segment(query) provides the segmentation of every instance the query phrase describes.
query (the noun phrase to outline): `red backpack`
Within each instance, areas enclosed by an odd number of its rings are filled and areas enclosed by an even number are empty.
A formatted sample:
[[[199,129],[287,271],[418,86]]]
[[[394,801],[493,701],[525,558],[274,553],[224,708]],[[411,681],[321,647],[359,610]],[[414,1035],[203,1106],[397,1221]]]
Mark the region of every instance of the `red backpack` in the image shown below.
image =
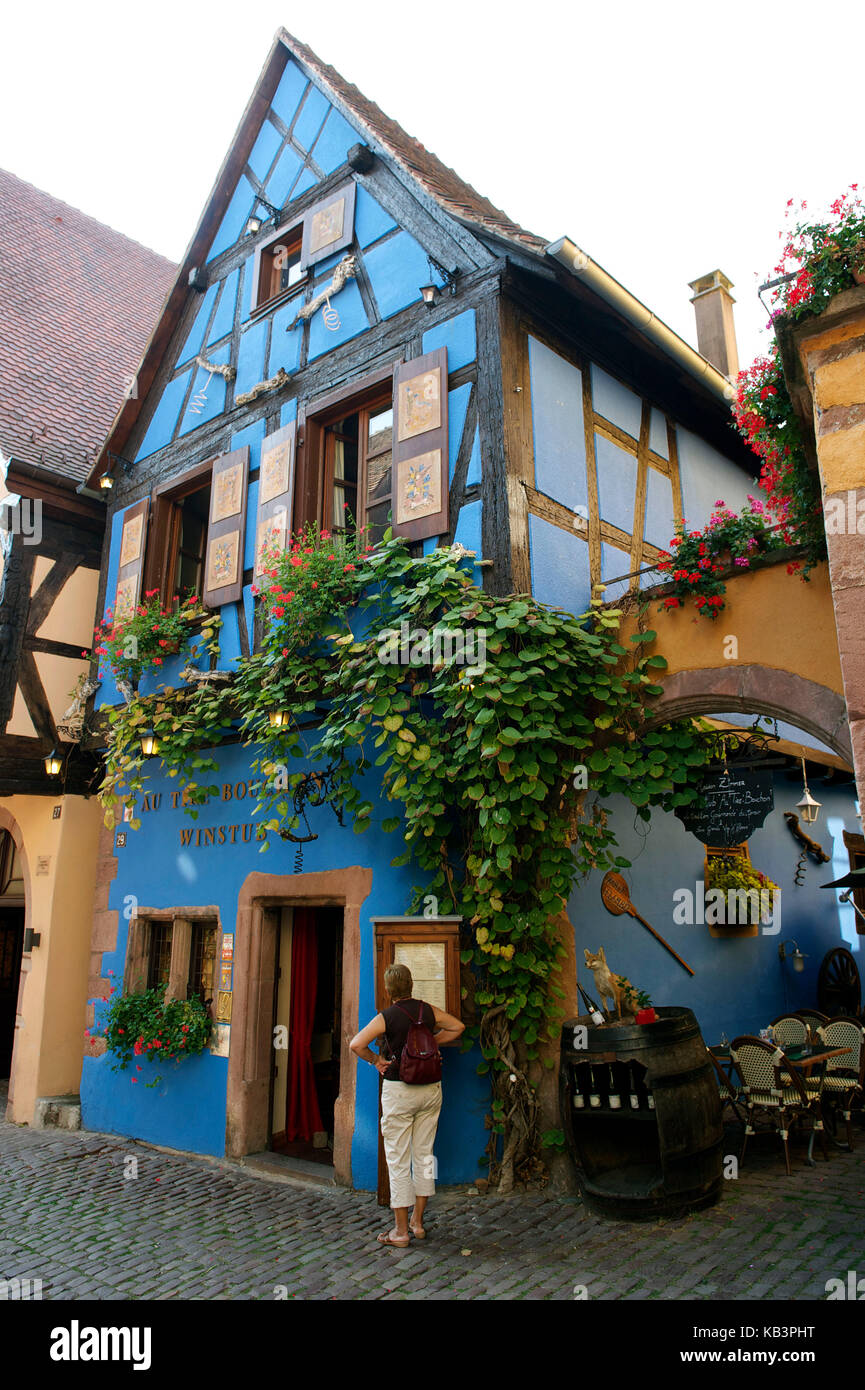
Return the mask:
[[[423,1001],[419,1001],[419,1014],[416,1022],[400,1003],[396,1005],[410,1018],[411,1022],[400,1059],[399,1068],[399,1079],[406,1084],[433,1084],[441,1080],[442,1068],[441,1054],[432,1033],[423,1021],[424,1008]]]

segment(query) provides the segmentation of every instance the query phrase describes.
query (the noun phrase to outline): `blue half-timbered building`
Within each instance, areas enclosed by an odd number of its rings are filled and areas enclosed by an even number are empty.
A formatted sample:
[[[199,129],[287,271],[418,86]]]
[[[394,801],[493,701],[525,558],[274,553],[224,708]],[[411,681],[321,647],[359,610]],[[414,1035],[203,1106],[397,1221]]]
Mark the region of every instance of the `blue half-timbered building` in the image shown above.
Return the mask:
[[[552,244],[513,223],[294,38],[279,32],[93,477],[111,476],[101,607],[118,611],[150,590],[192,589],[222,617],[218,667],[227,671],[256,644],[255,581],[260,538],[333,522],[347,499],[361,524],[382,525],[394,507],[396,469],[407,459],[431,459],[438,510],[408,533],[417,554],[457,543],[473,554],[475,580],[495,593],[531,592],[544,604],[584,613],[596,584],[612,581],[607,599],[637,586],[682,518],[703,526],[717,498],[739,507],[754,488],[755,462],[730,427],[730,382],[567,240]],[[323,1131],[280,1147],[296,1160],[326,1157],[338,1181],[371,1190],[377,1171],[377,1080],[372,1068],[356,1068],[345,1041],[376,1012],[377,943],[396,938],[413,879],[411,868],[392,868],[393,837],[340,827],[325,807],[309,812],[317,839],[260,856],[255,836],[249,750],[235,742],[218,750],[220,792],[190,822],[173,781],[154,770],[135,830],[120,824],[103,835],[90,974],[97,1021],[112,982],[129,981],[132,960],[152,982],[206,971],[218,1022],[213,1044],[150,1090],[132,1084],[93,1041],[83,1062],[83,1124],[190,1151],[241,1158],[278,1148],[285,1129],[286,1077],[272,1037],[296,989],[313,989],[313,1047]],[[606,917],[591,879],[571,903],[579,950],[602,943],[657,999],[694,1006],[706,1033],[757,1026],[783,1007],[775,938],[717,942],[706,931],[670,923],[670,885],[700,878],[704,850],[677,820],[654,816],[658,848],[641,861],[627,806],[619,828],[634,862],[634,896],[696,969],[691,983],[630,921]],[[442,1182],[466,1182],[477,1176],[488,1096],[475,1054],[450,1051],[437,1155]],[[838,781],[825,789],[836,859],[857,824],[843,754],[827,734],[809,745]],[[441,404],[434,423],[410,442],[393,439],[394,385],[421,375]],[[845,917],[817,929],[815,883],[808,885],[786,929],[812,957],[852,931]],[[762,831],[766,872],[780,874],[792,851],[781,799]],[[292,923],[302,910],[317,939],[317,965],[292,981]],[[103,666],[97,711],[123,697]],[[160,684],[178,685],[180,661],[167,659]],[[231,491],[236,507],[216,506]]]

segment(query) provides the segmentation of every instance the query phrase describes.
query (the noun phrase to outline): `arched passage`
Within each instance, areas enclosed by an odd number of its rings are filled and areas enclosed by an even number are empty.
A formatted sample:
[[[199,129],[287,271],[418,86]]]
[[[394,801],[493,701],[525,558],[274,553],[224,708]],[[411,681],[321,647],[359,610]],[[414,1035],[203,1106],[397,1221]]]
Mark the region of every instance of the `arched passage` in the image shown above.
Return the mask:
[[[15,1076],[15,1043],[17,1039],[17,1021],[22,1013],[22,998],[30,962],[23,952],[24,931],[30,920],[30,878],[22,830],[6,807],[0,806],[0,921],[0,1083],[9,1077],[8,1102],[12,1104]],[[15,858],[15,878],[11,878],[13,854]],[[22,882],[19,890],[17,876],[20,872]]]
[[[664,692],[654,706],[652,722],[730,711],[751,714],[766,714],[797,726],[825,744],[852,768],[853,756],[845,702],[842,695],[825,686],[790,672],[755,664],[680,670],[664,680]]]

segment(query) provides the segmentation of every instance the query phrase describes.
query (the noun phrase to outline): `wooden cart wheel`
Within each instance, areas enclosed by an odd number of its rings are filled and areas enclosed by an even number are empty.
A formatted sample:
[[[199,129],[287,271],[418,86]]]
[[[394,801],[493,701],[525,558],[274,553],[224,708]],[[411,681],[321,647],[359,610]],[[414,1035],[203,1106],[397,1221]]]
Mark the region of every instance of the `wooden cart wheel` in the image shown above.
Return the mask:
[[[839,1015],[859,1017],[861,1006],[861,989],[859,972],[854,957],[847,948],[837,947],[827,953],[820,966],[817,986],[818,1006],[830,1019]]]

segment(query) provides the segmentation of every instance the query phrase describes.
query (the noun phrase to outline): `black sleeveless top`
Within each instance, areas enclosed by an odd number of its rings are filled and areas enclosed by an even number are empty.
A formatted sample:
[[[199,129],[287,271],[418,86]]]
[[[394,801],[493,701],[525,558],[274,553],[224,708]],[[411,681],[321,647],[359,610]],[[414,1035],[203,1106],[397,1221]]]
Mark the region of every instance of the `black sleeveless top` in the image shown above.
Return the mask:
[[[422,1020],[432,1033],[435,1028],[435,1017],[433,1009],[429,1004],[412,998],[399,1001],[399,1006],[395,1004],[383,1010],[382,1015],[386,1025],[385,1039],[387,1047],[382,1049],[385,1059],[389,1054],[394,1060],[383,1076],[384,1080],[399,1081],[399,1063],[411,1024]]]

